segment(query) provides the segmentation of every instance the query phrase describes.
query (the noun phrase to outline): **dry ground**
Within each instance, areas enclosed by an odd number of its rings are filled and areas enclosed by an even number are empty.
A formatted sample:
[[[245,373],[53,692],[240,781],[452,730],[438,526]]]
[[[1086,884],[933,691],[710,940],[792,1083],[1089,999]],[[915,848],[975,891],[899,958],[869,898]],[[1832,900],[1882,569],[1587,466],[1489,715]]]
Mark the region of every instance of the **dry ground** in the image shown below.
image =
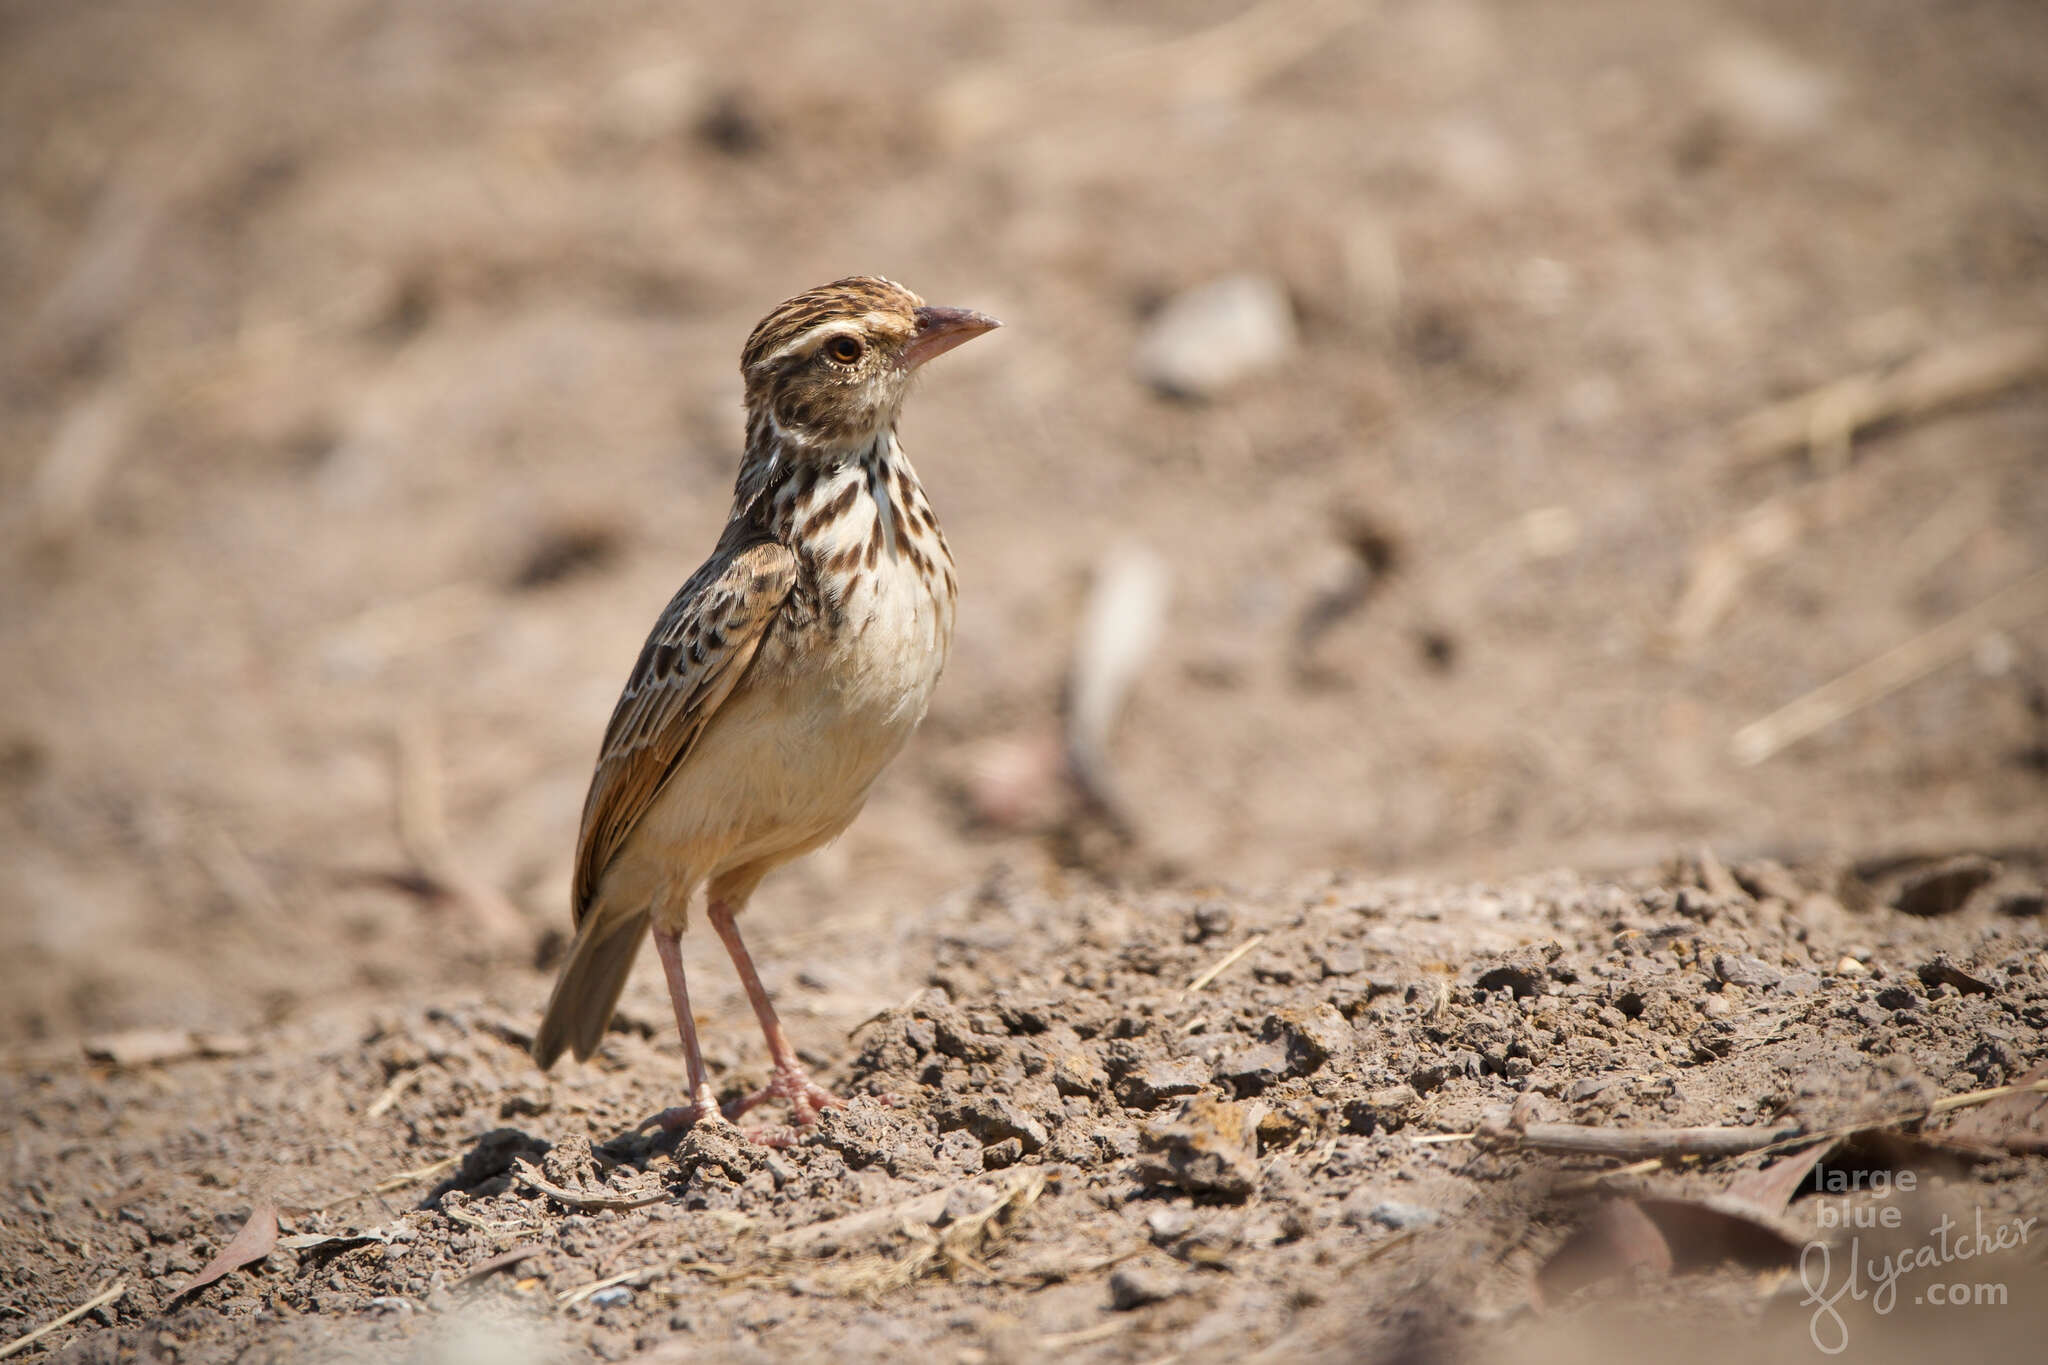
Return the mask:
[[[2048,624],[2048,395],[2025,363],[1965,401],[1842,436],[1858,398],[2039,335],[2048,303],[2048,15],[2033,3],[1227,3],[1028,6],[110,3],[0,8],[0,1027],[9,1133],[0,1338],[48,1320],[120,1276],[121,1299],[41,1343],[92,1358],[222,1359],[403,1352],[951,1352],[959,1359],[1561,1349],[1527,1311],[1535,1272],[1578,1216],[1544,1163],[1467,1143],[1416,1144],[1523,1097],[1583,1123],[1835,1123],[2017,1078],[2043,1058],[2041,852],[2048,823]],[[679,1062],[654,982],[637,982],[603,1063],[543,1081],[516,1050],[546,989],[588,761],[641,631],[716,534],[736,454],[738,343],[776,298],[858,269],[1003,316],[1010,327],[934,368],[904,429],[962,566],[961,636],[929,723],[845,840],[763,888],[750,929],[800,1038],[841,1086],[889,1094],[779,1157],[617,1140],[672,1093]],[[1043,775],[1090,573],[1126,543],[1161,557],[1173,603],[1111,748],[1139,843],[1111,853]],[[1197,404],[1152,394],[1130,356],[1163,299],[1237,271],[1282,284],[1301,335],[1285,363]],[[1242,1205],[1144,1183],[1186,1094],[1141,1086],[1175,1061],[1217,1103],[1261,1104]],[[1741,728],[1905,641],[1951,647],[1920,677],[1752,765],[1730,747]],[[772,1240],[798,1225],[951,1187],[987,1164],[999,1217],[970,1189],[920,1243],[887,1233],[819,1262]],[[300,1236],[377,1229],[396,1241],[286,1249],[173,1305],[168,1296],[267,1198]],[[1957,913],[1922,919],[1884,902],[1901,858],[1996,854],[2005,878]],[[2002,1219],[2042,1204],[2039,1156],[1971,1162],[1943,1196]],[[721,1083],[737,1090],[761,1065],[736,986],[706,960],[704,1009]],[[1768,1296],[1727,1268],[1646,1300],[1658,1312],[1751,1324]],[[135,1029],[222,1034],[215,1058],[85,1062],[80,1043]],[[1711,895],[1669,860],[1702,847],[1797,874]],[[520,1181],[518,1159],[555,1184],[666,1192],[672,1203],[577,1213]],[[1865,374],[1796,412],[1790,449],[1744,459],[1754,413]],[[1504,996],[1494,955],[1555,940],[1561,954]],[[352,1203],[334,1202],[453,1155],[462,1164]],[[1702,1193],[1728,1162],[1643,1177]],[[1256,933],[1267,937],[1199,993],[1188,981]],[[556,1297],[634,1269],[618,1303]],[[1928,1318],[1983,1341],[2017,1316]],[[1778,980],[1724,981],[1716,956],[1760,961]],[[459,1284],[495,1251],[533,1243],[518,1266]]]

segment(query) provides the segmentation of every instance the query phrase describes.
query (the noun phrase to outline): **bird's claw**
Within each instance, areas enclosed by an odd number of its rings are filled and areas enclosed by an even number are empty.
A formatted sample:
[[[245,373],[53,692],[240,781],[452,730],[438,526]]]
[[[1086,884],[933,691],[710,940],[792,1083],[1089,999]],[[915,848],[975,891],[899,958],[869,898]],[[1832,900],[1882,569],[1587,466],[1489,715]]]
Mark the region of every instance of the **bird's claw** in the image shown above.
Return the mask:
[[[845,1106],[845,1100],[813,1082],[801,1068],[778,1068],[767,1085],[732,1104],[725,1112],[726,1117],[736,1119],[763,1103],[777,1098],[789,1100],[797,1126],[807,1126],[816,1122],[822,1109]]]

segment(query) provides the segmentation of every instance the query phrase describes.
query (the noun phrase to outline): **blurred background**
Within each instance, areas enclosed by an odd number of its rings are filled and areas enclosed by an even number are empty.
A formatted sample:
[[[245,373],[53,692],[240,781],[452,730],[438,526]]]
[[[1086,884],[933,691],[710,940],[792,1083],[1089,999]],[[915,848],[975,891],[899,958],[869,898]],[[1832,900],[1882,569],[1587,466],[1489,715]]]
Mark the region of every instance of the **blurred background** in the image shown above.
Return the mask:
[[[648,625],[722,525],[740,441],[737,350],[755,319],[791,292],[866,271],[1010,324],[932,368],[902,432],[955,547],[964,592],[955,654],[927,725],[840,844],[768,881],[752,917],[775,986],[811,924],[877,922],[987,882],[1257,885],[1321,866],[1481,879],[1556,863],[1598,872],[1698,846],[1802,858],[2038,843],[2048,826],[2048,11],[2033,0],[1148,2],[949,5],[100,0],[0,7],[0,845],[0,1038],[19,1043],[143,1025],[244,1028],[348,993],[411,998],[480,986],[538,1006],[598,735]],[[1108,583],[1106,640],[1145,643],[1095,776],[1129,828],[1119,837],[1062,775],[1063,697],[1116,667],[1076,642]],[[1745,729],[1846,674],[1808,725]]]

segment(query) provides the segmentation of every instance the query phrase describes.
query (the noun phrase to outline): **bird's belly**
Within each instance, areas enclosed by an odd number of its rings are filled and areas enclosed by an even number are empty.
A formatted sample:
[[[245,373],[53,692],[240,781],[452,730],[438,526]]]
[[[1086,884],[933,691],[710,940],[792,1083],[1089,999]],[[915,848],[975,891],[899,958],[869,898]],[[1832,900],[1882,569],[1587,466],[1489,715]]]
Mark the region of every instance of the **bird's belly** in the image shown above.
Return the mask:
[[[631,841],[630,854],[672,865],[667,877],[690,884],[715,878],[726,870],[799,853],[835,836],[856,816],[878,774],[901,749],[926,711],[949,645],[950,622],[921,582],[893,583],[870,576],[871,583],[846,594],[841,622],[824,639],[781,657],[760,657],[655,801]]]

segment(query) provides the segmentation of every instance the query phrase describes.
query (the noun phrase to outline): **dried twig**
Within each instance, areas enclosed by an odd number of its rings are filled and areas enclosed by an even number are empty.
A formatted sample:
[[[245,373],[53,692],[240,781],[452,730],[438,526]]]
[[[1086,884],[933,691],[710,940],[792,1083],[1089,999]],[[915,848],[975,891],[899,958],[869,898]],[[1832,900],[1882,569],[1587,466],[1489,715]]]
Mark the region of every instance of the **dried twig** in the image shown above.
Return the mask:
[[[1562,1194],[1577,1193],[1600,1186],[1614,1179],[1646,1173],[1663,1168],[1667,1159],[1662,1156],[1652,1156],[1623,1166],[1605,1169],[1558,1184],[1556,1192]]]
[[[1262,0],[1222,23],[1166,41],[1123,51],[1035,78],[1004,71],[974,71],[943,86],[933,105],[940,132],[964,144],[1020,119],[1043,120],[1051,110],[1070,109],[1096,89],[1113,88],[1121,98],[1134,96],[1146,102],[1220,100],[1241,97],[1306,56],[1364,14],[1364,8],[1346,0]]]
[[[370,1105],[364,1113],[365,1120],[373,1120],[380,1117],[391,1108],[404,1093],[418,1083],[425,1075],[425,1067],[415,1067],[400,1073]]]
[[[569,1290],[557,1296],[557,1304],[567,1305],[584,1300],[605,1289],[671,1268],[666,1262],[637,1267]]]
[[[1201,991],[1219,977],[1222,973],[1257,947],[1265,940],[1266,934],[1262,932],[1254,934],[1236,948],[1191,980],[1181,993],[1183,998]]]
[[[469,872],[456,857],[446,827],[438,733],[429,716],[415,712],[403,719],[397,728],[399,836],[407,854],[426,884],[446,895],[468,913],[476,928],[490,941],[504,943],[523,941],[527,933],[522,914],[494,887]]]
[[[1613,1157],[1631,1161],[1680,1156],[1721,1157],[1746,1154],[1784,1142],[1811,1136],[1794,1126],[1774,1129],[1726,1126],[1674,1128],[1614,1129],[1559,1123],[1537,1123],[1518,1128],[1483,1126],[1479,1135],[1525,1149],[1562,1154]]]
[[[1730,744],[1737,763],[1751,767],[1796,742],[1911,683],[1966,653],[1981,635],[2048,609],[2048,567],[2044,567],[1973,607],[1737,731]]]
[[[1927,351],[1894,371],[1870,371],[1852,375],[1761,410],[1737,424],[1733,434],[1733,460],[1739,467],[1758,465],[1805,448],[1824,459],[1840,456],[1857,434],[1881,423],[1916,419],[1936,412],[1990,399],[2008,390],[2048,376],[2048,332],[2029,327]]]
[[[430,1178],[457,1167],[463,1158],[459,1155],[451,1155],[424,1166],[396,1174],[378,1183],[370,1193],[389,1193]]]
[[[2048,1077],[2041,1080],[2013,1084],[1938,1098],[1926,1108],[1924,1116],[1930,1117],[1964,1108],[1972,1107],[2011,1097],[2029,1094],[2048,1094]]]
[[[1078,1330],[1044,1335],[1038,1338],[1036,1344],[1041,1354],[1053,1353],[1109,1339],[1130,1328],[1132,1320],[1127,1314],[1125,1317]]]
[[[988,1186],[987,1178],[978,1178],[877,1209],[863,1211],[785,1231],[770,1238],[769,1245],[772,1251],[797,1256],[823,1256],[869,1240],[892,1235],[907,1225],[928,1225],[942,1216],[950,1199],[958,1190]]]
[[[61,546],[87,528],[94,510],[128,440],[132,405],[124,389],[109,385],[71,409],[63,419],[32,483],[30,497],[38,535],[47,546]]]
[[[499,1236],[509,1232],[510,1228],[502,1228],[457,1206],[443,1202],[439,1210],[445,1216],[458,1223],[493,1236]]]
[[[901,1217],[893,1229],[913,1242],[908,1252],[899,1258],[867,1256],[817,1274],[814,1278],[836,1292],[873,1298],[915,1282],[931,1267],[941,1262],[954,1269],[964,1269],[990,1280],[997,1277],[981,1258],[1000,1230],[1008,1227],[1041,1196],[1050,1178],[1044,1167],[1013,1168],[997,1185],[994,1198],[982,1209],[954,1219],[941,1228],[932,1225],[949,1208],[952,1191],[938,1192],[947,1197],[933,1212],[920,1207],[921,1218]]]
[[[535,1243],[525,1243],[492,1256],[463,1273],[454,1283],[459,1286],[477,1282],[501,1270],[509,1268],[543,1252],[544,1248]]]
[[[527,1185],[569,1207],[583,1211],[614,1210],[631,1210],[671,1201],[675,1197],[666,1190],[646,1195],[596,1194],[574,1191],[550,1182],[528,1163],[522,1161],[514,1163],[513,1174]]]
[[[57,1318],[17,1338],[0,1349],[0,1360],[15,1355],[46,1335],[63,1327],[119,1299],[127,1290],[125,1280],[117,1278],[88,1300]]]
[[[1136,838],[1135,823],[1113,780],[1108,757],[1109,738],[1117,717],[1163,627],[1171,590],[1167,566],[1154,552],[1137,546],[1124,546],[1106,555],[1096,570],[1070,670],[1066,711],[1066,753],[1069,775],[1083,802],[1125,842]]]
[[[1829,1129],[1810,1131],[1794,1126],[1779,1128],[1720,1126],[1681,1128],[1614,1129],[1559,1123],[1529,1124],[1518,1128],[1503,1120],[1488,1121],[1477,1133],[1430,1135],[1410,1139],[1419,1142],[1479,1137],[1528,1149],[1571,1155],[1604,1156],[1634,1161],[1686,1156],[1717,1158],[1819,1143],[1924,1121],[1934,1116],[2019,1095],[2048,1093],[2048,1078],[1943,1097],[1907,1113],[1857,1121]]]

